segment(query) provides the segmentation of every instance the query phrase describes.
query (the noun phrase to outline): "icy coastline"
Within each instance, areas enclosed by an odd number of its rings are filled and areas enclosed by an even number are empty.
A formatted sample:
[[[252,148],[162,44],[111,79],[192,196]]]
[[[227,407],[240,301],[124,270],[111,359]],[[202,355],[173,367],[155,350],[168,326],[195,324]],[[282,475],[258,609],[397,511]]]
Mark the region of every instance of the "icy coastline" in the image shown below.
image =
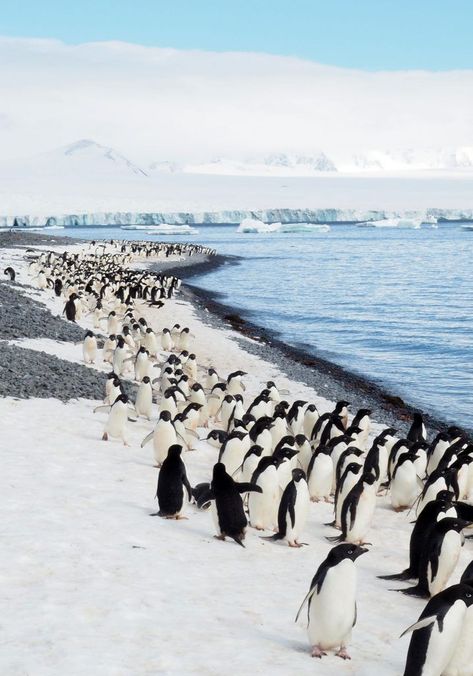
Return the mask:
[[[26,227],[51,226],[82,227],[136,225],[157,225],[165,223],[180,225],[201,224],[238,224],[245,219],[255,219],[268,223],[280,222],[284,224],[297,223],[357,223],[395,218],[420,218],[437,219],[441,221],[473,221],[473,209],[438,209],[434,208],[421,211],[407,210],[398,210],[320,209],[285,209],[247,210],[235,210],[183,212],[120,212],[122,211],[41,215],[29,214],[6,215],[0,216],[0,227]]]

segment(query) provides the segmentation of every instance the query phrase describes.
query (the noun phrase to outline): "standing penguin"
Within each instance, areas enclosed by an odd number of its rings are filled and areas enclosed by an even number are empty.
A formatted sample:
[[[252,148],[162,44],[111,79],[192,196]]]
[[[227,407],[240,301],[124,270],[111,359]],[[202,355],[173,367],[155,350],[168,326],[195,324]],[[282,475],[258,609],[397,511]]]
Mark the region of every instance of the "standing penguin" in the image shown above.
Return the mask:
[[[352,629],[356,622],[356,569],[354,563],[357,558],[369,550],[352,544],[341,544],[334,547],[320,566],[311,582],[310,589],[303,602],[296,617],[297,622],[300,613],[306,602],[308,603],[308,631],[309,641],[312,648],[312,657],[320,658],[326,654],[326,650],[338,649],[336,655],[344,659],[351,659],[346,649],[347,644],[350,640]]]
[[[5,267],[4,274],[9,276],[10,280],[11,281],[15,281],[16,275],[16,273],[13,267],[10,266],[6,268]]]
[[[121,438],[125,446],[129,445],[125,436],[125,426],[128,419],[129,407],[129,402],[128,397],[124,394],[120,394],[111,406],[100,406],[94,409],[94,413],[100,410],[105,410],[109,411],[109,416],[103,433],[102,440],[107,441],[109,437],[117,438]]]
[[[402,511],[412,506],[419,494],[423,489],[423,485],[417,474],[415,463],[418,457],[416,453],[410,452],[406,452],[400,456],[393,473],[391,484],[391,502],[392,506],[395,511]]]
[[[308,484],[311,501],[317,502],[320,500],[330,501],[330,496],[333,477],[333,463],[330,451],[327,447],[319,447],[313,454],[308,466]]]
[[[370,473],[363,472],[359,480],[350,491],[343,502],[341,513],[341,524],[342,534],[338,537],[330,537],[328,541],[344,541],[361,545],[370,527],[376,503],[376,478]]]
[[[216,538],[223,540],[228,536],[241,546],[245,547],[243,543],[247,521],[243,506],[242,493],[254,491],[261,493],[261,488],[251,483],[239,483],[234,481],[227,472],[223,463],[218,462],[214,466],[209,498],[212,500],[211,508],[217,533]]]
[[[287,485],[282,495],[278,511],[278,532],[266,539],[273,540],[279,540],[286,539],[290,547],[300,547],[304,544],[297,542],[305,526],[309,512],[310,498],[305,473],[300,469],[294,469],[292,472],[292,479]]]
[[[151,381],[149,376],[145,376],[139,386],[137,392],[135,402],[135,411],[138,416],[143,416],[150,420],[152,415],[153,393]]]
[[[473,604],[473,590],[468,584],[456,584],[437,594],[429,601],[420,616],[418,621],[406,630],[402,635],[412,632],[405,668],[404,676],[441,676],[454,656],[460,638],[467,609]]]
[[[418,582],[416,586],[400,590],[403,594],[426,598],[433,596],[445,588],[458,560],[464,539],[462,530],[468,526],[469,522],[458,518],[446,517],[437,522],[430,532],[419,561]]]
[[[152,438],[153,440],[154,456],[157,467],[161,467],[162,464],[167,455],[170,446],[175,445],[177,441],[177,435],[172,421],[172,417],[170,412],[166,410],[162,410],[154,430],[145,437],[141,444],[142,449]]]
[[[97,342],[94,334],[92,331],[88,330],[85,335],[83,343],[83,358],[85,363],[94,363],[96,358],[97,352]]]
[[[75,300],[78,299],[78,295],[76,293],[72,293],[69,298],[65,304],[63,312],[68,320],[74,322],[76,321],[76,316],[77,310]]]
[[[249,495],[248,504],[248,509],[250,525],[258,530],[272,529],[276,526],[278,502],[280,493],[277,467],[279,463],[279,459],[269,456],[264,456],[259,462],[258,466],[251,479],[251,483],[257,485],[262,489],[262,493],[253,492]]]
[[[181,458],[182,446],[176,444],[171,446],[159,472],[158,479],[156,496],[159,504],[159,511],[152,516],[157,515],[169,519],[177,519],[187,518],[182,516],[185,494],[187,492],[189,503],[192,499],[192,489],[188,480],[184,463]]]

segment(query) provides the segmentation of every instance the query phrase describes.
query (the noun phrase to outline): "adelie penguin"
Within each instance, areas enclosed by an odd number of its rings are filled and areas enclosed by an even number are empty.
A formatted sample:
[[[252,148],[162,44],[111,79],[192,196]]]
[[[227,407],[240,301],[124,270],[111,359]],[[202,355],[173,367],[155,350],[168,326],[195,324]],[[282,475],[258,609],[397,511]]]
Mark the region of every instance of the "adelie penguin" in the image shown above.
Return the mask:
[[[247,525],[247,519],[244,510],[241,494],[254,491],[261,493],[261,488],[251,483],[239,483],[234,481],[231,476],[227,473],[223,464],[219,462],[214,465],[213,476],[208,497],[212,501],[211,510],[217,532],[216,538],[222,540],[229,537],[244,548],[243,542]]]
[[[292,472],[292,479],[287,485],[282,495],[278,511],[278,532],[272,536],[264,538],[275,541],[279,540],[286,539],[289,546],[297,548],[301,547],[305,543],[299,543],[298,539],[302,533],[306,523],[309,511],[310,499],[305,473],[300,469],[294,469]]]
[[[296,617],[296,623],[305,604],[308,603],[308,636],[312,651],[312,657],[320,658],[326,655],[326,650],[337,650],[336,655],[344,659],[351,659],[346,649],[357,617],[356,600],[357,572],[354,563],[357,558],[369,550],[353,544],[340,544],[332,549],[325,560],[321,564],[312,580],[309,591],[302,603]]]
[[[425,598],[433,596],[445,588],[458,560],[464,539],[462,532],[470,523],[461,519],[446,517],[437,522],[431,530],[427,539],[424,544],[424,548],[421,554],[418,571],[418,584],[413,587],[396,591],[400,591],[405,594]]]
[[[9,266],[10,267],[5,268],[4,273],[5,275],[9,276],[10,281],[15,281],[16,275],[16,273],[13,267]]]
[[[158,516],[169,519],[183,519],[182,513],[185,502],[185,495],[187,491],[189,503],[192,499],[192,489],[188,480],[184,463],[181,458],[182,446],[176,444],[171,446],[159,472],[158,479],[156,496],[158,500],[159,507],[159,511],[151,516]]]
[[[77,308],[76,307],[75,300],[78,299],[78,295],[76,293],[72,293],[69,298],[65,304],[63,312],[68,320],[74,322],[76,321]]]
[[[404,672],[404,676],[467,676],[471,671],[449,670],[461,637],[468,609],[473,605],[473,589],[469,584],[461,583],[450,587],[435,595],[427,604],[417,622],[404,631],[402,637],[412,631]]]

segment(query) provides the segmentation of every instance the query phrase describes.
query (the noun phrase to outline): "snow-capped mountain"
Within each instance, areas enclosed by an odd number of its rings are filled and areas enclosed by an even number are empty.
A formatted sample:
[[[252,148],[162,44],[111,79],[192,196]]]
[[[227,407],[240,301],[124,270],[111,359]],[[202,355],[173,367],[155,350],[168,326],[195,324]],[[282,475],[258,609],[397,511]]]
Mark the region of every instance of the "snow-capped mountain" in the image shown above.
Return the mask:
[[[449,173],[473,171],[473,146],[464,146],[457,148],[434,149],[372,150],[362,151],[351,154],[327,153],[321,151],[313,155],[303,155],[280,153],[271,154],[261,158],[234,159],[222,157],[206,162],[181,164],[167,161],[155,162],[148,168],[153,172],[239,176],[308,177],[327,172],[334,173],[388,173],[401,175],[406,172],[438,172]]]
[[[8,162],[8,168],[10,172],[15,173],[26,171],[34,177],[39,176],[55,176],[59,179],[76,176],[81,178],[85,176],[91,176],[95,178],[116,179],[128,178],[133,176],[146,177],[147,173],[113,148],[102,145],[92,140],[83,139],[67,145],[26,159],[17,160]]]

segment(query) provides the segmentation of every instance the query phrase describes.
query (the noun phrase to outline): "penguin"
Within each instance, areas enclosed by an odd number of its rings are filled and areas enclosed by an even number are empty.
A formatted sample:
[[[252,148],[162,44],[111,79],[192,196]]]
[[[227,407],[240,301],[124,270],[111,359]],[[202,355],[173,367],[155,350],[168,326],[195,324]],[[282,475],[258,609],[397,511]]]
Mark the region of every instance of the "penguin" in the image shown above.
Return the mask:
[[[176,444],[171,446],[159,472],[158,479],[156,496],[158,500],[159,510],[155,515],[169,519],[183,519],[182,513],[185,502],[185,493],[187,492],[189,503],[192,499],[192,490],[189,481],[187,477],[185,465],[181,458],[182,446]]]
[[[315,404],[308,404],[305,409],[304,414],[303,428],[302,430],[304,435],[309,439],[310,439],[312,431],[319,417],[319,413]]]
[[[209,499],[210,487],[210,483],[204,482],[196,485],[192,490],[192,495],[194,503],[197,505],[198,509],[206,510],[210,508],[211,504],[211,500]]]
[[[16,273],[13,267],[9,266],[6,269],[5,267],[4,274],[8,276],[9,276],[10,281],[15,281],[16,277]]]
[[[473,672],[473,644],[471,640],[473,633],[473,605],[469,605],[467,609],[462,625],[462,629],[453,655],[446,668],[443,672],[443,676],[472,676]],[[467,567],[462,576],[459,582],[473,587],[473,567],[471,563]]]
[[[125,436],[125,427],[128,419],[129,407],[129,401],[127,395],[121,393],[115,400],[111,407],[105,406],[100,406],[95,409],[94,413],[100,410],[109,410],[109,416],[103,433],[102,440],[107,441],[110,437],[122,439],[124,445],[129,446]]]
[[[410,537],[409,554],[409,566],[403,572],[395,574],[377,576],[381,579],[390,580],[399,580],[418,579],[420,560],[431,532],[437,522],[446,517],[450,517],[454,518],[459,516],[453,502],[454,496],[452,492],[445,491],[440,493],[437,500],[429,502],[424,509],[419,515],[416,521]]]
[[[88,330],[85,335],[83,343],[83,359],[86,364],[95,363],[97,352],[97,342],[94,334],[92,331]]]
[[[407,440],[416,443],[421,442],[425,442],[427,439],[426,429],[423,420],[422,414],[416,411],[413,415],[413,421],[407,435]]]
[[[348,465],[337,483],[334,498],[334,512],[335,518],[333,524],[326,524],[329,525],[333,525],[337,528],[341,528],[341,514],[344,501],[351,490],[356,484],[359,479],[363,469],[362,465],[357,462]]]
[[[149,354],[145,347],[141,346],[138,351],[136,355],[134,367],[135,371],[135,380],[141,382],[145,376],[149,375],[150,363],[149,358]]]
[[[311,501],[316,502],[323,500],[329,503],[333,477],[333,463],[330,451],[327,447],[319,447],[313,454],[308,466],[308,486]]]
[[[125,368],[125,362],[127,361],[128,349],[123,337],[124,336],[118,335],[115,349],[113,353],[112,364],[113,371],[119,376],[122,376]]]
[[[418,582],[416,586],[405,589],[397,590],[405,594],[425,598],[433,596],[444,589],[457,563],[464,539],[461,531],[471,523],[458,518],[446,517],[437,522],[431,530],[420,557],[418,573]]]
[[[263,454],[263,448],[255,444],[250,447],[250,448],[245,455],[243,462],[240,469],[241,469],[240,479],[244,482],[249,482],[253,474],[256,469]]]
[[[225,465],[227,473],[233,476],[242,465],[246,453],[249,449],[250,445],[250,439],[248,434],[233,430],[227,437],[222,446],[219,455],[219,462]]]
[[[394,470],[391,482],[391,504],[394,510],[398,512],[406,509],[412,507],[419,493],[423,489],[423,485],[417,474],[415,462],[418,457],[416,453],[408,452],[401,455]]]
[[[359,427],[360,431],[358,438],[359,447],[362,449],[365,449],[371,427],[370,414],[371,416],[372,411],[368,409],[360,409],[354,417],[350,426]]]
[[[274,529],[277,524],[277,512],[280,492],[277,471],[278,459],[270,456],[264,456],[260,460],[256,469],[251,478],[251,484],[257,485],[262,489],[262,493],[253,492],[249,494],[248,501],[248,509],[250,525],[258,530]]]
[[[266,539],[275,541],[285,539],[287,540],[288,546],[296,548],[302,547],[304,543],[299,543],[298,540],[305,526],[307,519],[309,510],[310,498],[305,473],[300,469],[294,469],[292,472],[292,479],[287,485],[282,495],[278,510],[278,532]]]
[[[150,377],[145,375],[137,390],[135,402],[135,410],[137,415],[145,417],[150,420],[152,415],[153,393]]]
[[[469,585],[462,583],[451,586],[437,594],[429,601],[419,617],[418,621],[405,630],[401,636],[412,633],[407,655],[404,676],[442,676],[455,654],[456,649],[459,642],[467,610],[473,603],[473,589]]]
[[[341,526],[342,534],[338,536],[326,538],[330,541],[342,541],[362,545],[365,537],[371,525],[374,511],[376,504],[376,479],[371,473],[363,472],[360,478],[347,495],[343,502],[341,513]]]
[[[337,650],[336,655],[344,660],[351,659],[346,649],[352,630],[356,623],[357,612],[356,605],[356,596],[357,576],[355,562],[357,558],[369,550],[353,544],[343,543],[332,548],[324,561],[320,564],[315,575],[312,580],[309,591],[302,603],[296,617],[296,622],[306,602],[308,605],[308,624],[307,628],[312,657],[321,658],[326,655],[327,650]]]
[[[142,449],[152,438],[153,442],[154,457],[157,467],[161,467],[163,462],[167,455],[169,448],[177,443],[177,435],[172,420],[171,413],[167,410],[162,410],[154,430],[145,437],[140,445]]]
[[[234,396],[238,394],[242,396],[244,393],[245,387],[242,381],[243,376],[247,375],[247,373],[243,371],[239,370],[229,374],[227,378],[227,393]]]
[[[216,539],[224,540],[228,536],[241,546],[244,547],[243,541],[247,524],[247,519],[244,511],[241,493],[254,492],[262,493],[262,489],[258,486],[248,483],[241,483],[235,482],[225,469],[223,463],[218,462],[214,466],[209,496],[212,500],[211,509],[217,533]]]
[[[68,320],[72,322],[76,322],[76,316],[77,310],[75,300],[78,299],[78,295],[76,293],[72,293],[69,298],[65,304],[63,312]]]

